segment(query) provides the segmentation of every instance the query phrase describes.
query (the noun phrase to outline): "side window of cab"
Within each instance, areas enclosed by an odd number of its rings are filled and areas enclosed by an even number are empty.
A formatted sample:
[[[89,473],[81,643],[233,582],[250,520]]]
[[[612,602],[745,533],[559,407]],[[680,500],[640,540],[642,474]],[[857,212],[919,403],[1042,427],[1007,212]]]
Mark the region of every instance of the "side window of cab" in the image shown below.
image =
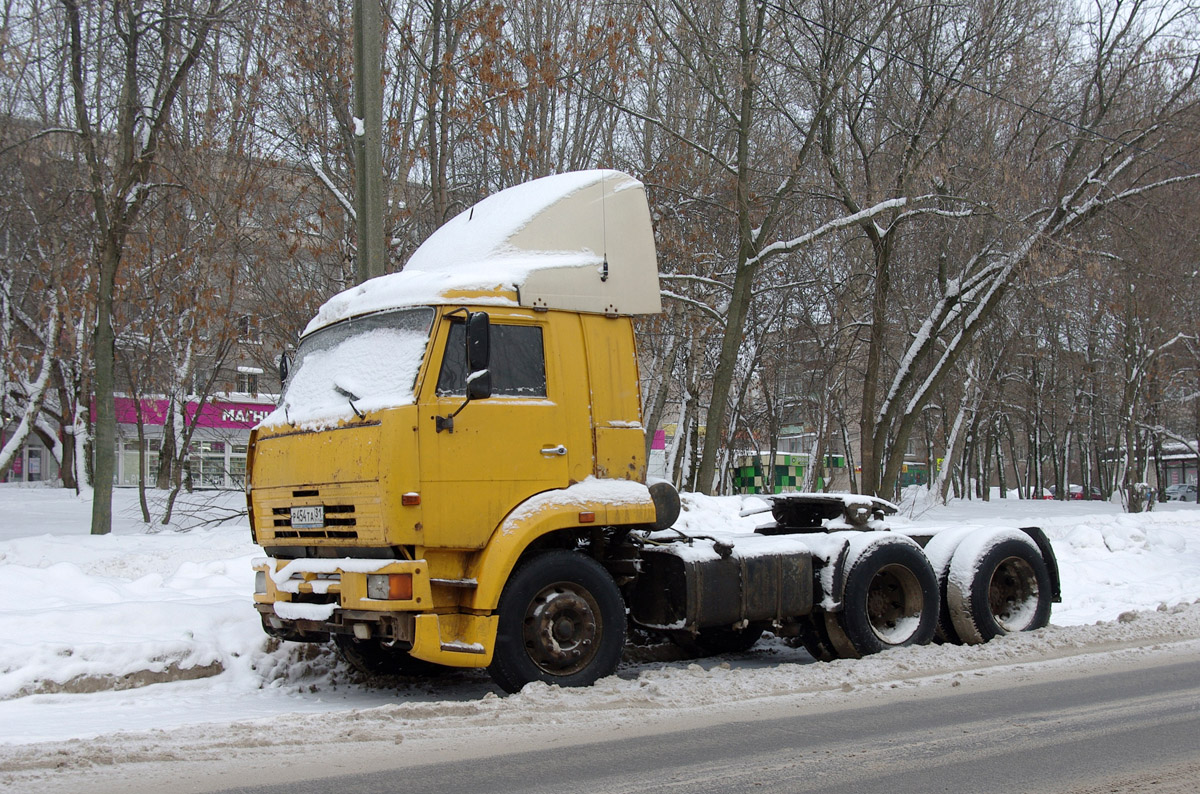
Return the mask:
[[[543,398],[547,396],[545,362],[542,329],[538,326],[492,324],[490,330],[490,368],[493,397],[506,397]],[[450,327],[436,389],[437,396],[465,396],[466,361],[465,340],[466,327],[464,322],[454,322]]]

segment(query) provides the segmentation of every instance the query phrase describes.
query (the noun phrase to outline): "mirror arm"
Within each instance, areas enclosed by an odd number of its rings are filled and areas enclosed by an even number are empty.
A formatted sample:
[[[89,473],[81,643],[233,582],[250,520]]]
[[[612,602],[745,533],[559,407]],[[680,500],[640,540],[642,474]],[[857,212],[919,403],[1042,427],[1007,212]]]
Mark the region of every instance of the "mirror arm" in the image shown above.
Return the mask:
[[[438,434],[444,430],[449,433],[452,433],[454,429],[454,418],[472,401],[469,395],[464,402],[451,414],[445,417],[441,416],[435,416],[436,428]]]

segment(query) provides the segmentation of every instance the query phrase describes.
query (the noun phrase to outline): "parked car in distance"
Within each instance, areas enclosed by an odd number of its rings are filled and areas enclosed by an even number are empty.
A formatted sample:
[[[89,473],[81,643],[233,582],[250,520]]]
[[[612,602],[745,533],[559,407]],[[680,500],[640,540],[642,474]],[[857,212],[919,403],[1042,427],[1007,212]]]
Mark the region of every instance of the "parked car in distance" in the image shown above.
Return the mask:
[[[1165,501],[1176,501],[1197,502],[1198,485],[1194,484],[1177,483],[1169,486],[1165,489],[1164,498]]]
[[[1069,485],[1069,498],[1072,500],[1082,500],[1086,497],[1083,486],[1076,484]],[[1103,500],[1103,495],[1100,489],[1095,486],[1089,488],[1091,500]],[[1056,486],[1050,486],[1043,497],[1046,500],[1052,500],[1057,498],[1057,490]]]

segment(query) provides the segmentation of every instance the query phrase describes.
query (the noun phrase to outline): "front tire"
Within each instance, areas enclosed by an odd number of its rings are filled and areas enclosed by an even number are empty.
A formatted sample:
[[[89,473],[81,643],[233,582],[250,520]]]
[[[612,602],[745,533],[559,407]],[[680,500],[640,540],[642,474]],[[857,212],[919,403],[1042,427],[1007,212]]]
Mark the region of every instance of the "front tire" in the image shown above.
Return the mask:
[[[598,562],[578,552],[550,551],[530,558],[516,569],[503,591],[499,602],[497,639],[489,674],[504,691],[514,694],[532,680],[572,687],[587,686],[616,670],[625,640],[625,604],[613,579]]]

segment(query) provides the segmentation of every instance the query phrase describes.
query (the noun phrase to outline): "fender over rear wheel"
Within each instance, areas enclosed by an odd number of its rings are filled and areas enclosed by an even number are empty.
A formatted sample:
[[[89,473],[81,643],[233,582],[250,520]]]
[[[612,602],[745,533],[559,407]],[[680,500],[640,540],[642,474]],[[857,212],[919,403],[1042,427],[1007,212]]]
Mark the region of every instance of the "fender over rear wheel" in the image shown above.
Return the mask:
[[[515,693],[532,680],[563,686],[587,686],[615,671],[624,645],[626,620],[624,601],[610,574],[596,561],[580,553],[567,551],[550,551],[531,558],[516,570],[502,592],[498,608],[498,628],[493,660],[488,670],[494,681],[507,692]]]

